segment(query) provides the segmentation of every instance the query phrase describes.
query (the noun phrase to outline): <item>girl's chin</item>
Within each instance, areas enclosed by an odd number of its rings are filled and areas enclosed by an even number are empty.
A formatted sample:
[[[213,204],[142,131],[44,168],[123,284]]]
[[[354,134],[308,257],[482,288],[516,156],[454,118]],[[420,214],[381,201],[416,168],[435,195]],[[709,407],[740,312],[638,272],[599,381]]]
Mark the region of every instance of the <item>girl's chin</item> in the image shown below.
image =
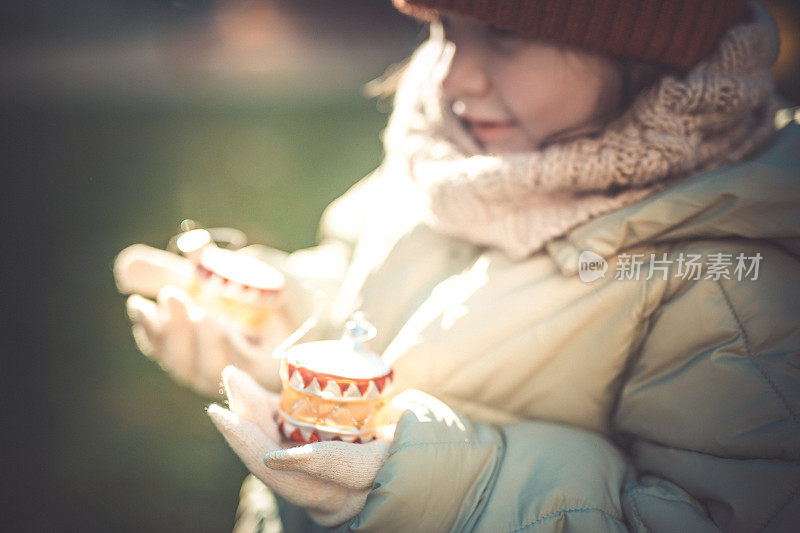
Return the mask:
[[[487,136],[472,134],[473,138],[482,149],[485,154],[493,155],[508,154],[530,151],[534,149],[525,139],[509,131],[507,135],[499,136],[492,138]]]
[[[534,149],[522,143],[518,142],[494,143],[485,143],[478,141],[485,154],[490,155],[498,155],[520,153],[533,150]]]

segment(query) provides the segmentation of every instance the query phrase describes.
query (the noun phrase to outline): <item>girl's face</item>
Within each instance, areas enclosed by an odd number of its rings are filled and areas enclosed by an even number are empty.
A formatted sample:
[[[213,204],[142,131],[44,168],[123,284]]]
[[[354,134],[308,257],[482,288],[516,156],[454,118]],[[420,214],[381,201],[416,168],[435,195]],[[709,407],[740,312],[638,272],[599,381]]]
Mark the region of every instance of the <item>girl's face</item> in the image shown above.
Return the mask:
[[[603,56],[536,40],[486,25],[474,19],[451,14],[442,15],[440,23],[433,23],[432,33],[439,32],[445,41],[443,60],[449,60],[442,87],[446,102],[486,153],[506,153],[537,150],[549,144],[595,132],[621,107],[622,76],[614,62]]]

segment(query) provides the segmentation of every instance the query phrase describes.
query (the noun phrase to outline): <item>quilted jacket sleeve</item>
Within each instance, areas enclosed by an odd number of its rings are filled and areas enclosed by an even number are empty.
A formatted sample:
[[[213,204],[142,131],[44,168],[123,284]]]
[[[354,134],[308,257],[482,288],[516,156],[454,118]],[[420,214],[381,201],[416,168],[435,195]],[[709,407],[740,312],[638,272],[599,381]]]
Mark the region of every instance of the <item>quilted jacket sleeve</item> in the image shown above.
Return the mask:
[[[703,280],[679,286],[650,319],[649,333],[632,361],[613,418],[614,442],[584,430],[531,420],[497,427],[472,422],[431,397],[421,395],[417,407],[402,416],[387,464],[382,468],[363,511],[344,529],[367,531],[789,531],[800,521],[800,366],[797,353],[800,346],[800,283],[786,283],[796,275],[796,265],[778,251],[763,247],[764,262],[779,270],[759,281],[740,282]]]
[[[420,393],[418,401],[400,420],[389,458],[381,470],[363,511],[342,530],[367,531],[523,531],[532,530],[625,531],[625,523],[621,511],[620,490],[628,470],[623,456],[604,438],[581,430],[542,422],[515,423],[500,428],[471,422],[432,397]]]
[[[699,280],[679,287],[651,318],[650,330],[627,379],[612,423],[641,477],[626,488],[622,506],[631,523],[652,531],[667,530],[659,525],[671,511],[663,492],[669,486],[672,494],[692,494],[691,504],[725,531],[787,531],[800,522],[800,304],[799,261],[774,247],[765,245],[750,251],[762,253],[762,275],[756,280]],[[731,243],[731,251],[746,246],[746,241]]]
[[[381,470],[363,511],[339,531],[474,531],[478,532],[565,531],[617,532],[622,531],[718,531],[699,504],[675,485],[659,478],[638,478],[622,452],[604,437],[580,429],[543,422],[528,421],[498,427],[472,423],[429,396],[422,396],[416,407],[402,416],[388,461]]]

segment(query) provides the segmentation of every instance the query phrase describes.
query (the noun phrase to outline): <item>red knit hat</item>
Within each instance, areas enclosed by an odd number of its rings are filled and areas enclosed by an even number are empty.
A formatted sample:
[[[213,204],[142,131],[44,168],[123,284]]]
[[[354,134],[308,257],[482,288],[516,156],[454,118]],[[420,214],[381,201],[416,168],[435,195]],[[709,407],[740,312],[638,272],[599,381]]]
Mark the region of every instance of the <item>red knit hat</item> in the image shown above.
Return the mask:
[[[682,68],[690,67],[709,54],[723,33],[746,17],[748,13],[746,0],[393,0],[394,5],[401,11],[416,18],[429,21],[437,18],[440,11],[447,11],[475,18],[487,24],[524,35],[607,54]]]

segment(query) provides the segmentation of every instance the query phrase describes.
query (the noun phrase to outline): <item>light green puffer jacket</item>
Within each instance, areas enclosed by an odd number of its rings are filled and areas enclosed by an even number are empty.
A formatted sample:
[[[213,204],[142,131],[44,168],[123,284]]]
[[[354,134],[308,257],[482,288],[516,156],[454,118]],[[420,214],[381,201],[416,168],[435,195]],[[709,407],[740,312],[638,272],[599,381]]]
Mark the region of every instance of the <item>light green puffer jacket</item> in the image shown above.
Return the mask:
[[[352,215],[342,226],[358,229],[351,260],[330,312],[333,330],[352,309],[365,309],[381,333],[373,345],[394,366],[398,390],[415,387],[432,395],[401,418],[391,451],[361,514],[339,529],[358,531],[792,531],[800,527],[800,126],[786,127],[772,146],[755,160],[697,175],[641,202],[585,223],[525,261],[512,262],[499,252],[441,236],[419,223],[399,224],[383,231],[378,220],[401,218],[401,195],[355,223]],[[592,251],[609,261],[605,278],[583,283],[576,274],[581,251]],[[370,186],[363,185],[333,204],[326,215],[326,226],[334,229],[336,217],[356,212]],[[622,255],[645,254],[639,280],[615,279]],[[684,279],[677,268],[680,254],[703,254],[701,279]],[[729,279],[708,277],[707,265],[716,253],[730,254]],[[747,259],[760,254],[759,271],[737,279],[736,258],[741,252]],[[667,273],[649,268],[650,254],[669,260]]]

